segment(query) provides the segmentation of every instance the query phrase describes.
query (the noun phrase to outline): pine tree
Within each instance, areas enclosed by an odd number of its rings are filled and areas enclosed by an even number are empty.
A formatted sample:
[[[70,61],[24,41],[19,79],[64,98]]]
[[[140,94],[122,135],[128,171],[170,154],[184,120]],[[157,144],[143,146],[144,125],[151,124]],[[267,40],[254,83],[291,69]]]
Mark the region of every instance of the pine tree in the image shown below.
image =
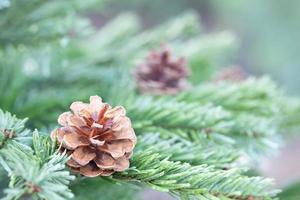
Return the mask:
[[[272,179],[249,175],[246,169],[255,167],[262,157],[272,153],[284,143],[285,133],[292,132],[299,124],[300,101],[296,98],[287,96],[269,77],[255,77],[251,76],[239,81],[227,79],[214,81],[219,66],[228,65],[237,46],[235,36],[229,32],[206,34],[202,32],[197,15],[190,11],[149,30],[141,30],[141,24],[138,17],[132,13],[121,14],[99,30],[95,30],[81,12],[105,5],[101,0],[78,1],[10,0],[0,0],[0,145],[1,183],[3,199],[103,199],[136,199],[144,188],[149,188],[170,194],[181,199],[241,200],[276,198],[279,190],[274,188]],[[67,111],[72,102],[82,101],[87,102],[88,98],[94,94],[100,95],[107,104],[100,109],[106,111],[118,105],[122,105],[138,139],[133,152],[128,157],[130,164],[126,170],[110,171],[108,175],[91,178],[80,175],[69,168],[73,151],[64,146],[65,138],[50,138],[50,132],[58,126],[57,119],[60,114]],[[153,77],[162,77],[154,81],[173,87],[175,78],[185,79],[189,86],[172,93],[160,91],[158,95],[141,91],[134,74],[141,63],[157,67],[149,74],[146,68],[142,68],[143,84],[153,84]],[[152,51],[160,48],[162,44],[173,50],[167,59],[184,57],[186,63],[167,61],[170,70],[165,68],[164,53],[155,55],[155,63],[150,56],[146,62],[144,58]],[[88,125],[94,130],[103,129],[102,133],[115,122],[108,121],[105,126],[96,120],[93,114],[84,112],[85,122],[89,123],[88,115],[95,121]],[[70,124],[74,119],[80,130],[80,119],[67,116],[63,125],[65,134],[76,126]],[[177,72],[188,66],[190,77]],[[241,159],[249,161],[242,164]]]

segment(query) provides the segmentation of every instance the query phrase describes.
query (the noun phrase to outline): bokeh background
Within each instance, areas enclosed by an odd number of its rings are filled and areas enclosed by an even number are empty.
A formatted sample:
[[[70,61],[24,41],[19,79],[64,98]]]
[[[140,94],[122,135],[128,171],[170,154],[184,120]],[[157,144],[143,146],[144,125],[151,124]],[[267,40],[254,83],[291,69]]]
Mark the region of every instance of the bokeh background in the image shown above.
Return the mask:
[[[144,0],[128,0],[118,1],[114,0],[109,2],[108,7],[103,11],[90,14],[96,26],[101,26],[108,20],[123,12],[131,11],[137,13],[141,18],[145,28],[151,27],[178,15],[188,10],[195,10],[199,14],[201,21],[201,27],[204,32],[216,32],[224,30],[229,30],[236,34],[239,41],[239,50],[233,59],[234,63],[239,64],[245,68],[250,72],[256,74],[270,74],[283,86],[292,94],[300,94],[300,86],[298,81],[300,74],[300,55],[299,57],[300,45],[299,39],[300,33],[300,0],[294,0],[282,1],[266,0],[262,1],[258,0],[245,1],[239,0]]]
[[[130,11],[136,13],[141,17],[143,28],[150,28],[182,13],[188,10],[193,10],[197,12],[201,20],[201,28],[204,33],[212,33],[227,30],[233,32],[238,40],[238,47],[234,55],[231,59],[231,62],[243,68],[249,73],[257,75],[268,74],[280,84],[290,95],[300,95],[300,83],[299,79],[300,73],[300,44],[299,40],[300,32],[300,0],[279,1],[269,0],[253,0],[249,1],[235,0],[137,0],[128,0],[118,1],[114,0],[109,2],[105,10],[97,12],[88,13],[94,25],[100,28],[109,20],[121,13]],[[291,139],[288,145],[279,153],[261,163],[260,169],[264,175],[275,178],[276,184],[280,187],[288,187],[296,182],[300,180],[300,138],[295,137]],[[143,196],[144,199],[169,199],[170,197],[148,191]],[[300,190],[300,184],[292,187],[287,192],[292,193]],[[286,194],[284,199],[288,198]]]

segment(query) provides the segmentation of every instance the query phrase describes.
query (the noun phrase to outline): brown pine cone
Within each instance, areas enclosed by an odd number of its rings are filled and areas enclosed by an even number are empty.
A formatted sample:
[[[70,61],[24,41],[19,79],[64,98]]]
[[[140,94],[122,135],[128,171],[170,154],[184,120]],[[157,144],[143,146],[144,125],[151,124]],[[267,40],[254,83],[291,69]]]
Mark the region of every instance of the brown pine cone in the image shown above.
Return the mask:
[[[233,66],[224,69],[218,72],[213,78],[213,82],[220,82],[224,81],[235,82],[240,82],[245,81],[248,77],[249,76],[246,71],[242,68],[238,66]]]
[[[98,96],[91,96],[89,104],[79,102],[75,102],[71,104],[70,108],[72,112],[66,112],[61,114],[58,119],[58,123],[62,126],[51,133],[52,140],[53,139],[57,138],[58,143],[63,147],[71,157],[67,164],[74,172],[78,172],[83,175],[88,177],[103,176],[108,176],[116,172],[123,171],[129,167],[129,158],[131,157],[133,149],[136,143],[136,138],[135,133],[131,125],[130,119],[126,116],[125,109],[120,106],[113,108],[108,103],[103,103],[101,98]]]
[[[172,95],[177,93],[187,88],[188,86],[187,77],[189,73],[189,69],[184,58],[174,59],[171,58],[170,51],[164,48],[163,49],[151,52],[145,59],[144,63],[137,66],[134,72],[135,77],[137,86],[142,93],[145,93],[157,95],[167,94]]]

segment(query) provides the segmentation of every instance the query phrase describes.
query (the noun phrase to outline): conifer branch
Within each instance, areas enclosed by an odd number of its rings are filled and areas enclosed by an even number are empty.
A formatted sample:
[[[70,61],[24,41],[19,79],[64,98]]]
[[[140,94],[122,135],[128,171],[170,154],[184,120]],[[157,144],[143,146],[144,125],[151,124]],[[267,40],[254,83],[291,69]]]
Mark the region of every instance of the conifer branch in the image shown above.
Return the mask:
[[[25,128],[25,124],[28,119],[27,118],[23,119],[17,119],[15,115],[11,115],[9,112],[5,112],[0,109],[0,149],[4,147],[6,143],[10,140],[15,140],[20,142],[24,144],[28,144],[28,143],[31,139],[31,131]]]
[[[221,196],[224,196],[230,199],[246,199],[250,196],[267,199],[274,195],[277,191],[270,189],[272,184],[272,180],[258,177],[248,177],[241,175],[237,169],[225,170],[218,170],[206,165],[202,165],[192,166],[186,163],[176,162],[172,161],[167,157],[157,153],[155,145],[154,146],[135,153],[132,159],[130,168],[124,172],[113,175],[113,178],[120,180],[137,182],[138,183],[143,183],[159,191],[167,192],[187,198],[192,197],[200,198],[211,197],[208,199],[222,199]]]
[[[280,91],[275,83],[271,79],[267,77],[261,78],[250,78],[238,84],[234,83],[227,82],[217,83],[211,83],[202,85],[195,89],[191,92],[187,92],[180,94],[175,98],[179,101],[192,102],[196,102],[202,104],[211,103],[217,106],[221,106],[227,110],[238,114],[242,112],[244,113],[257,115],[271,117],[275,114],[279,113],[280,109],[278,106],[278,99],[282,97],[281,91]]]
[[[55,199],[62,200],[72,198],[73,196],[72,192],[68,188],[68,184],[75,178],[69,172],[65,170],[65,164],[68,159],[65,153],[61,154],[57,152],[53,152],[54,149],[49,138],[41,138],[36,131],[33,138],[34,150],[15,141],[11,141],[6,147],[5,149],[0,150],[0,154],[7,164],[10,178],[9,188],[4,190],[6,196],[2,199],[6,200],[19,199],[23,197],[29,196],[33,199],[48,199],[46,200]]]
[[[207,142],[212,140],[220,144],[228,143],[233,144],[237,147],[244,150],[254,158],[259,154],[263,152],[267,152],[278,147],[277,142],[277,127],[274,121],[271,119],[248,115],[236,115],[219,107],[221,106],[216,107],[212,105],[201,105],[197,103],[193,103],[180,102],[166,98],[155,99],[148,97],[140,97],[133,100],[128,99],[126,106],[129,115],[133,122],[137,135],[146,132],[158,132],[165,138],[171,138],[175,135],[182,137],[184,139],[198,143],[204,140]]]
[[[225,168],[232,167],[232,164],[238,159],[242,152],[239,152],[230,145],[216,145],[215,143],[207,141],[195,144],[194,144],[189,141],[180,138],[175,135],[171,138],[167,140],[165,140],[158,135],[160,134],[150,133],[139,137],[139,145],[136,147],[137,151],[141,151],[146,148],[151,146],[155,146],[156,152],[168,158],[172,161],[179,161],[189,163],[192,165],[198,165],[205,164],[212,165],[218,168]]]

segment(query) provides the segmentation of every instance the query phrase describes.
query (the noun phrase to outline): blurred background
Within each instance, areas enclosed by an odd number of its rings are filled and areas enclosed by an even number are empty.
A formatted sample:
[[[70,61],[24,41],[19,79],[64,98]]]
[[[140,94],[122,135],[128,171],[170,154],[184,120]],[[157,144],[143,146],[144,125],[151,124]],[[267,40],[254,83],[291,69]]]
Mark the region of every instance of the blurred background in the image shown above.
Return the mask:
[[[255,74],[269,74],[292,94],[300,94],[299,80],[300,72],[300,55],[299,57],[300,45],[299,39],[300,33],[300,1],[296,0],[283,1],[263,0],[265,1],[257,0],[246,1],[238,0],[152,0],[124,0],[122,1],[111,1],[106,9],[98,13],[94,13],[90,14],[95,26],[101,26],[109,19],[113,18],[121,12],[133,11],[141,17],[144,28],[152,27],[180,14],[188,10],[196,10],[200,17],[201,21],[201,28],[203,32],[216,32],[225,30],[229,30],[236,34],[239,41],[239,49],[234,58],[233,62],[240,65],[248,71]]]
[[[103,12],[88,13],[95,26],[100,27],[107,21],[113,18],[120,13],[131,11],[139,15],[142,20],[143,28],[150,28],[162,22],[179,15],[187,10],[193,10],[197,12],[201,20],[201,30],[205,33],[210,33],[228,30],[232,31],[236,36],[238,40],[238,48],[233,57],[231,62],[243,68],[249,73],[258,75],[269,74],[291,95],[300,95],[300,89],[299,79],[300,75],[300,44],[299,40],[300,32],[300,0],[281,1],[267,0],[253,0],[249,1],[233,0],[152,0],[124,0],[122,1],[111,1]],[[300,138],[293,138],[289,144],[279,153],[271,158],[261,163],[261,170],[265,175],[276,179],[276,184],[280,187],[288,187],[299,180],[300,174]],[[168,199],[167,195],[155,194],[150,191],[144,194],[144,199]],[[292,193],[300,190],[300,184],[296,186],[291,187],[287,193],[294,194]],[[287,195],[282,199],[288,199]]]

